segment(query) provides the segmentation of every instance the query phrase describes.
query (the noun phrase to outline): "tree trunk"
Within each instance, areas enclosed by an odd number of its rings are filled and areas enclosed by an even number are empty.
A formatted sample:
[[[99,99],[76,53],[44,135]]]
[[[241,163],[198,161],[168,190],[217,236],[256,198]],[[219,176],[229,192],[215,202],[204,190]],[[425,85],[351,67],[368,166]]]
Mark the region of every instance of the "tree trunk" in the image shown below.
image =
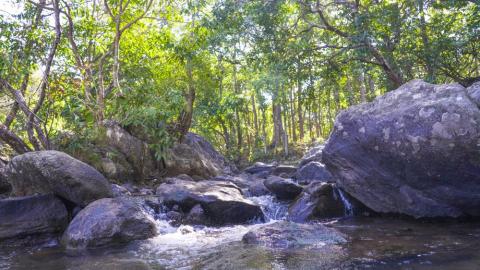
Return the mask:
[[[284,110],[284,115],[283,120],[284,118],[284,125],[282,126],[286,127],[283,129],[282,135],[282,139],[283,143],[284,153],[286,157],[289,155],[288,140],[288,135],[287,130],[289,129],[285,126],[287,126],[288,117],[286,112],[288,111],[286,110]]]
[[[259,135],[259,130],[258,119],[256,106],[255,97],[254,93],[252,93],[251,97],[251,101],[252,107],[253,117],[255,132],[255,145],[257,140],[257,139]]]
[[[264,154],[267,154],[267,141],[266,124],[267,120],[266,119],[266,115],[265,110],[262,106],[261,108],[262,116],[262,132],[263,142],[264,150]]]
[[[241,121],[240,119],[238,106],[236,106],[235,109],[235,119],[236,123],[237,139],[237,147],[238,153],[241,157],[243,138],[241,126]],[[237,77],[237,71],[236,64],[234,64],[233,67],[233,83],[234,93],[238,95],[240,91],[238,82]],[[235,60],[235,55],[234,58]]]
[[[430,46],[430,42],[428,36],[426,25],[424,10],[424,1],[422,0],[418,0],[418,10],[420,17],[420,28],[423,46],[423,53],[425,58],[425,62],[427,71],[427,76],[426,80],[431,83],[435,83],[436,82],[434,62],[432,58],[432,52]]]
[[[196,93],[194,84],[193,73],[193,65],[190,58],[187,58],[186,65],[186,73],[188,82],[187,91],[184,95],[185,103],[183,111],[181,113],[178,121],[179,125],[178,131],[179,135],[178,141],[182,143],[183,139],[188,132],[191,126],[193,114],[193,109],[195,98]]]
[[[290,106],[291,124],[291,131],[293,142],[296,142],[297,140],[296,127],[297,126],[295,120],[295,101],[293,93],[293,87],[289,89],[289,102]]]
[[[304,137],[304,121],[302,103],[303,102],[302,97],[302,88],[301,81],[302,80],[298,79],[297,84],[297,105],[298,115],[299,133],[300,141],[303,141]]]

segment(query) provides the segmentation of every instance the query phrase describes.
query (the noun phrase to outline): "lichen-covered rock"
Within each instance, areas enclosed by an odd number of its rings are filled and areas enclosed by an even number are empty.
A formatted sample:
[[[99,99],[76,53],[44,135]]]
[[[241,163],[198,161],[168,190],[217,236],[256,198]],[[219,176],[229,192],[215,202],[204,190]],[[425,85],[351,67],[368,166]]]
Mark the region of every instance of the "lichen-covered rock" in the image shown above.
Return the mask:
[[[79,249],[97,247],[119,243],[125,243],[135,240],[146,239],[155,236],[157,232],[156,226],[153,217],[147,213],[138,200],[126,197],[120,197],[116,198],[108,198],[95,201],[79,212],[71,222],[64,234],[62,238],[63,244],[69,249]]]
[[[0,240],[10,238],[46,234],[52,234],[62,232],[68,223],[68,213],[66,208],[62,201],[53,195],[39,195],[23,197],[19,197],[0,200]]]
[[[157,174],[157,165],[153,155],[147,143],[129,133],[128,131],[123,128],[115,121],[105,121],[104,125],[106,129],[106,135],[107,139],[104,143],[120,152],[135,171],[133,180],[140,182],[148,178],[154,178]],[[125,166],[122,166],[119,162],[113,163],[106,160],[102,160],[102,167],[105,167],[106,171],[111,171],[114,176],[117,171],[122,171]]]
[[[281,177],[276,176],[272,176],[268,177],[264,182],[265,187],[279,199],[282,200],[293,200],[302,192],[303,188],[294,182],[290,179],[286,179]]]
[[[244,198],[239,187],[229,182],[213,181],[207,181],[193,182],[178,179],[169,183],[161,184],[157,189],[156,194],[161,197],[167,206],[179,205],[184,213],[188,213],[196,205],[200,205],[204,211],[206,216],[210,219],[210,223],[215,225],[236,224],[245,223],[254,220],[263,220],[264,216],[260,207],[249,200]]]
[[[307,247],[316,247],[328,245],[336,245],[346,243],[346,237],[341,233],[333,229],[320,224],[302,224],[286,221],[280,221],[273,223],[264,225],[253,229],[243,236],[243,243],[258,245],[270,248],[279,249],[285,249]]]
[[[299,168],[296,174],[296,179],[298,183],[303,184],[308,184],[314,181],[316,181],[327,182],[332,180],[332,176],[325,167],[324,165],[319,162],[312,161]]]
[[[480,84],[475,84],[467,89],[458,84],[434,85],[418,80],[413,80],[394,91],[377,98],[372,102],[352,107],[340,113],[335,122],[334,129],[323,152],[323,161],[341,187],[368,207],[378,212],[403,214],[418,217],[439,217],[480,216],[480,93]]]
[[[167,151],[165,162],[165,172],[167,176],[176,176],[181,174],[185,174],[206,179],[220,175],[236,172],[237,170],[234,165],[229,164],[225,158],[213,148],[211,144],[202,137],[193,133],[188,133],[185,137],[183,143],[175,144],[172,148]]]
[[[44,151],[30,152],[14,157],[9,163],[4,171],[4,175],[12,187],[12,195],[17,196],[23,196],[37,194],[47,194],[52,193],[64,199],[81,206],[85,206],[94,201],[103,198],[113,196],[110,184],[104,176],[91,166],[76,159],[62,152],[52,151]]]

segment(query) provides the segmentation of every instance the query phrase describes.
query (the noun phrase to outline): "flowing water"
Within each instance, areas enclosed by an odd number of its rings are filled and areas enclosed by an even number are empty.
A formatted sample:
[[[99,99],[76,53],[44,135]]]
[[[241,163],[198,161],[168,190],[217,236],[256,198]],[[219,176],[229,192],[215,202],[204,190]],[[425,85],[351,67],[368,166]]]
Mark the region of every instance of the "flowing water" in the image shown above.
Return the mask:
[[[334,189],[337,191],[342,202],[344,206],[345,210],[345,216],[348,217],[353,216],[354,214],[354,209],[352,205],[348,199],[347,200],[346,196],[342,190],[338,188]]]
[[[262,224],[241,225],[216,228],[209,228],[197,226],[184,226],[174,227],[160,217],[157,224],[161,234],[154,238],[121,246],[77,252],[67,252],[50,242],[46,246],[26,249],[1,247],[0,252],[0,269],[30,269],[49,270],[72,269],[98,269],[105,270],[116,269],[267,269],[387,269],[453,270],[464,269],[480,269],[480,223],[470,223],[450,222],[434,223],[382,218],[355,218],[351,217],[337,220],[330,220],[324,224],[347,234],[348,243],[332,247],[319,245],[277,250],[264,247],[244,244],[241,240],[243,235],[251,229]],[[277,201],[270,196],[252,197],[253,202],[261,205],[270,222],[286,218],[288,205]]]

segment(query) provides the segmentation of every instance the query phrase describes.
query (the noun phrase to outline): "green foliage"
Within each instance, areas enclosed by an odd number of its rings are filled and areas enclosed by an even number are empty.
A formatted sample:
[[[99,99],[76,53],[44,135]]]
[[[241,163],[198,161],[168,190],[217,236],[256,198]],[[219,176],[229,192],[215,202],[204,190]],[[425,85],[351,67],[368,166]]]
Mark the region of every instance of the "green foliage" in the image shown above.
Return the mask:
[[[273,159],[285,154],[298,155],[306,144],[329,135],[336,113],[350,106],[368,101],[411,79],[421,78],[433,83],[462,82],[480,75],[479,59],[480,37],[480,6],[472,1],[428,1],[424,0],[402,1],[340,1],[286,0],[274,1],[252,0],[153,1],[139,0],[132,1],[74,0],[60,3],[62,35],[49,79],[45,101],[38,113],[43,128],[50,138],[60,137],[65,133],[73,133],[75,138],[64,147],[73,152],[101,139],[100,130],[104,119],[118,120],[123,126],[136,130],[138,136],[147,141],[158,159],[165,157],[166,149],[179,139],[175,129],[188,109],[188,96],[193,91],[195,97],[191,130],[200,133],[230,158],[243,162],[261,159]],[[37,91],[46,57],[54,37],[51,3],[42,11],[31,1],[19,1],[23,9],[13,15],[0,12],[0,77],[19,90],[25,80],[27,85],[23,94],[30,108],[39,98]],[[0,89],[0,120],[4,122],[14,103],[13,96]],[[26,141],[26,117],[19,112],[9,128]],[[287,144],[274,141],[280,124],[287,139]],[[115,17],[128,1],[120,17],[120,27],[128,27],[118,36]],[[119,38],[117,59],[114,53],[115,38]],[[115,61],[118,61],[118,86],[115,81]],[[280,116],[274,116],[274,106],[280,107]],[[72,19],[73,26],[71,30],[67,15]]]

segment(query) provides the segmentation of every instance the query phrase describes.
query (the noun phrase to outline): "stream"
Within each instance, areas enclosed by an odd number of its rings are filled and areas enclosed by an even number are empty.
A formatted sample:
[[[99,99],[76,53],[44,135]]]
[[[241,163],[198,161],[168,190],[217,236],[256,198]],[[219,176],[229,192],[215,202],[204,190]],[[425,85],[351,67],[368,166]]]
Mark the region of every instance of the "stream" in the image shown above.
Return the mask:
[[[0,251],[0,269],[30,269],[49,270],[72,269],[100,269],[104,270],[123,269],[263,269],[427,269],[447,270],[470,269],[480,269],[480,250],[477,245],[480,240],[480,223],[442,222],[435,223],[386,218],[348,217],[322,222],[327,226],[332,227],[347,235],[348,242],[332,248],[321,244],[281,250],[244,244],[241,240],[243,235],[253,228],[265,224],[237,225],[218,228],[182,225],[176,228],[160,217],[156,223],[161,234],[151,239],[133,242],[125,245],[78,252],[66,251],[51,241],[44,245],[26,249],[2,247]],[[249,198],[261,206],[268,219],[267,223],[285,219],[287,214],[287,204],[276,201],[272,196],[262,196]]]

